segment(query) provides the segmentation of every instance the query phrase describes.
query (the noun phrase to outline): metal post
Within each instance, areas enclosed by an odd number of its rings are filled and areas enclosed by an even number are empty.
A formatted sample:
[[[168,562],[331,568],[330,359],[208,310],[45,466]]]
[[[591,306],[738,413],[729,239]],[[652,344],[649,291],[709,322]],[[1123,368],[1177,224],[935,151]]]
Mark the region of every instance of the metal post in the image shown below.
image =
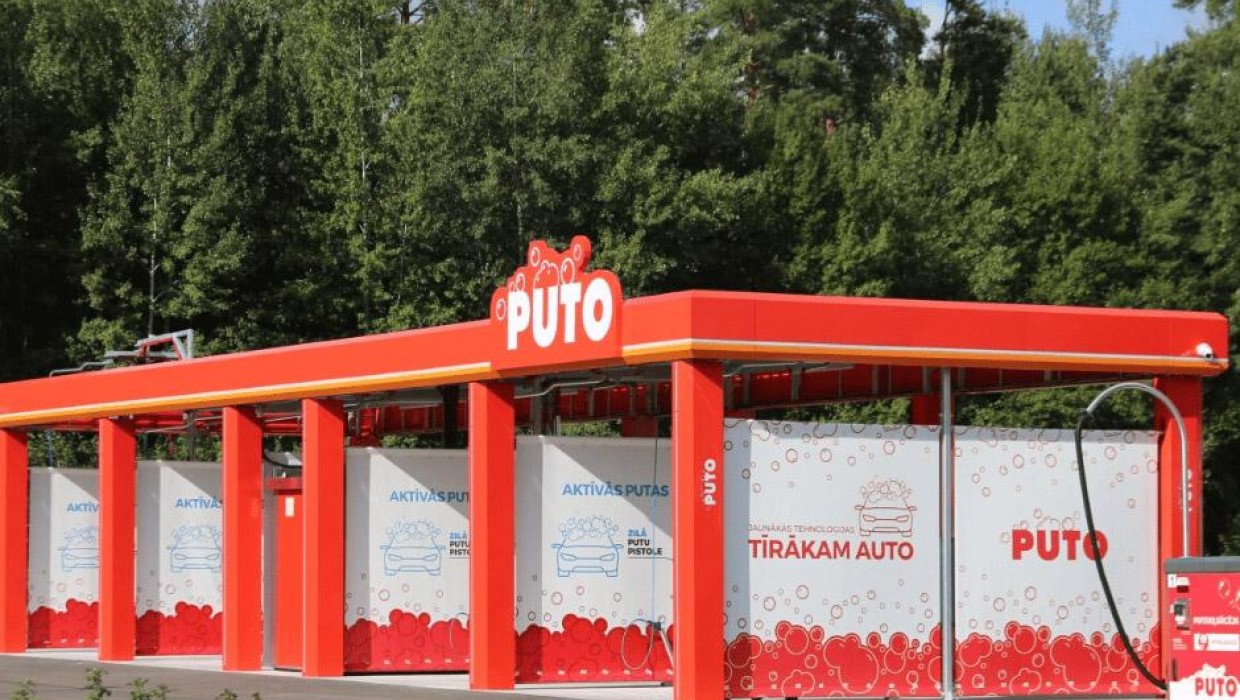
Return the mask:
[[[951,369],[941,368],[940,464],[941,478],[941,534],[942,542],[940,567],[942,663],[941,671],[943,699],[950,700],[955,697],[954,658],[955,629],[954,624],[954,422],[952,407],[952,390]]]

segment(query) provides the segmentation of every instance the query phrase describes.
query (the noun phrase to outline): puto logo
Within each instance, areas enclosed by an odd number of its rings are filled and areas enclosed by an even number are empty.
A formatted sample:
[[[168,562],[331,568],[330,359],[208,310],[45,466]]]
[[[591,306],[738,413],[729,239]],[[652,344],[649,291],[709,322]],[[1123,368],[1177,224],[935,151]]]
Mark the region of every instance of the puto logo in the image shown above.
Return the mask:
[[[702,502],[704,506],[711,507],[718,505],[719,478],[717,464],[716,460],[712,458],[706,458],[703,463],[702,480]]]
[[[529,244],[526,261],[493,295],[491,305],[491,323],[501,349],[494,364],[502,367],[527,364],[566,364],[618,356],[620,352],[620,318],[623,299],[618,278],[609,271],[585,271],[591,257],[591,243],[583,236],[575,236],[566,251],[558,252],[544,241],[534,241]]]

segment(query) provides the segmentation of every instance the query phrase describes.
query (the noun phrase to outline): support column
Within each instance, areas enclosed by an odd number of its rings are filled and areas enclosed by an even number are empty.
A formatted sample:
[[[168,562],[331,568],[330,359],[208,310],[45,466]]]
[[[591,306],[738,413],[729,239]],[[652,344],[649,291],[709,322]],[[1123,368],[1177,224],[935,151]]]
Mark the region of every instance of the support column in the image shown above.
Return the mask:
[[[1155,428],[1163,433],[1160,445],[1160,522],[1159,527],[1160,554],[1163,559],[1184,556],[1200,556],[1202,552],[1202,410],[1203,406],[1202,379],[1193,377],[1159,377],[1153,385],[1168,396],[1179,410],[1184,420],[1189,442],[1189,528],[1189,552],[1183,552],[1182,518],[1184,505],[1181,496],[1183,471],[1186,466],[1180,464],[1180,440],[1177,428],[1169,413],[1155,401]]]
[[[672,510],[674,547],[673,562],[675,700],[716,700],[724,698],[725,657],[724,620],[724,551],[723,430],[724,406],[722,364],[716,361],[691,360],[672,363],[673,421]]]
[[[1181,450],[1178,430],[1170,414],[1159,401],[1155,401],[1154,427],[1162,433],[1159,451],[1159,539],[1160,583],[1166,580],[1166,571],[1160,566],[1166,559],[1187,556],[1200,556],[1202,552],[1202,404],[1202,379],[1189,377],[1158,377],[1153,386],[1168,396],[1179,410],[1184,421],[1189,443],[1189,502],[1184,505],[1181,493],[1185,465],[1181,464]],[[1160,638],[1165,677],[1169,677],[1170,629],[1160,625]],[[1185,506],[1189,513],[1189,550],[1184,552],[1182,519]],[[1165,585],[1159,585],[1160,609],[1166,610],[1170,603]]]
[[[515,415],[513,386],[507,383],[475,382],[468,387],[469,436],[468,440],[470,557],[470,689],[513,689],[516,668],[514,607],[515,603]]]
[[[135,602],[136,452],[136,436],[132,421],[113,418],[99,420],[99,639],[98,658],[102,661],[121,661],[134,659],[136,616]]]
[[[460,385],[443,385],[438,388],[443,399],[443,421],[442,432],[443,448],[448,449],[457,448],[459,439],[458,430],[458,410],[460,395]]]
[[[345,510],[344,456],[346,423],[342,403],[334,400],[307,399],[302,402],[303,420],[304,592],[303,676],[342,676],[344,669],[344,605]]]
[[[223,408],[223,461],[222,474],[223,540],[223,669],[229,671],[261,670],[263,656],[262,587],[262,536],[263,529],[262,508],[263,496],[262,427],[252,408]]]
[[[26,432],[0,429],[0,505],[0,562],[4,563],[0,570],[0,653],[18,653],[26,650],[28,639],[27,590],[28,582],[28,523],[29,471]]]
[[[940,426],[940,536],[942,545],[940,555],[940,636],[943,641],[940,673],[942,700],[953,700],[956,696],[958,679],[955,658],[955,641],[957,637],[955,613],[955,492],[955,461],[952,369],[943,367],[940,371],[940,387],[938,415]]]
[[[919,394],[910,397],[910,422],[914,425],[936,426],[941,423],[942,403],[939,396],[934,394]]]

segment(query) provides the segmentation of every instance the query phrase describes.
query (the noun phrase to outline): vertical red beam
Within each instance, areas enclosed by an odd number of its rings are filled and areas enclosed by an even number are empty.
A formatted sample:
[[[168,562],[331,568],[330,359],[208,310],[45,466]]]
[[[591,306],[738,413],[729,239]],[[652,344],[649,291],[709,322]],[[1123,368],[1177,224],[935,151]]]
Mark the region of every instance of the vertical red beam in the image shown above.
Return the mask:
[[[1158,377],[1153,385],[1168,396],[1179,410],[1184,421],[1189,443],[1188,451],[1190,475],[1188,504],[1183,503],[1181,478],[1184,466],[1181,462],[1180,438],[1178,430],[1170,414],[1159,402],[1155,402],[1155,428],[1162,433],[1159,456],[1159,559],[1161,563],[1170,558],[1185,556],[1200,556],[1202,552],[1202,410],[1203,404],[1201,379],[1188,377]],[[1162,626],[1160,639],[1165,677],[1169,677],[1169,654],[1171,630]],[[1188,553],[1183,551],[1182,538],[1182,509],[1187,506],[1189,510],[1190,532]],[[1158,588],[1160,595],[1160,609],[1166,610],[1168,605],[1165,584],[1166,572],[1160,565]]]
[[[344,479],[345,415],[340,401],[309,399],[302,402],[303,414],[304,597],[303,676],[342,676],[344,668],[344,568],[345,488]]]
[[[920,394],[910,397],[910,420],[912,425],[928,425],[937,426],[941,423],[942,415],[942,401],[940,396],[932,394]]]
[[[723,412],[724,408],[722,364],[716,361],[675,361],[672,366],[673,447],[672,490],[674,554],[673,561],[675,700],[715,700],[724,698],[725,657],[724,625]]]
[[[98,656],[101,661],[133,660],[135,650],[135,614],[136,436],[132,420],[112,418],[99,421],[99,597],[99,643]]]
[[[222,469],[223,527],[223,670],[244,671],[261,669],[263,649],[262,594],[262,532],[262,427],[252,408],[223,408],[223,465]]]
[[[469,685],[473,689],[509,689],[513,687],[516,667],[514,610],[515,592],[514,552],[515,548],[515,427],[514,392],[511,384],[474,382],[468,387],[468,414],[469,523],[471,544],[470,569],[470,645],[471,659]]]
[[[1165,558],[1184,556],[1200,556],[1202,552],[1202,412],[1203,406],[1202,379],[1193,377],[1160,377],[1155,380],[1154,386],[1170,398],[1182,415],[1188,436],[1189,445],[1190,495],[1188,504],[1190,528],[1189,536],[1190,552],[1182,552],[1182,518],[1181,475],[1185,466],[1180,463],[1180,438],[1174,421],[1160,403],[1156,403],[1155,420],[1156,429],[1164,433],[1160,445],[1160,554]]]
[[[25,431],[0,430],[0,505],[0,562],[4,562],[0,569],[0,653],[24,652],[27,646],[28,524],[29,471]]]

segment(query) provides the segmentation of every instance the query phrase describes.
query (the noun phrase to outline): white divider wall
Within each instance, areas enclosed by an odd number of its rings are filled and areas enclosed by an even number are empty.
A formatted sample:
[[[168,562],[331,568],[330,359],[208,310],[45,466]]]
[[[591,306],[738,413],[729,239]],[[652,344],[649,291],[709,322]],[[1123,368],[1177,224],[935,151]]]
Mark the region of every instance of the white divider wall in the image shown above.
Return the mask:
[[[940,640],[939,433],[937,427],[902,425],[887,426],[728,420],[725,424],[725,588],[728,690],[732,697],[806,696],[938,696],[942,645]]]
[[[959,428],[956,433],[957,535],[956,583],[959,684],[963,694],[1153,693],[1129,661],[1119,641],[1102,592],[1087,540],[1072,431]],[[1090,432],[1084,434],[1084,453],[1096,525],[1104,539],[1103,558],[1126,627],[1149,666],[1157,670],[1158,526],[1158,449],[1156,432]]]
[[[92,647],[97,645],[98,589],[98,470],[89,469],[31,468],[30,472],[28,576],[29,643],[32,648]]]
[[[137,559],[136,566],[137,654],[220,654],[222,641],[222,549],[221,464],[198,462],[138,462],[137,487]]]
[[[469,651],[467,624],[469,576],[468,480],[467,453],[463,450],[397,449],[347,449],[346,476],[346,621],[345,667],[352,671],[464,670],[468,667]]]
[[[658,633],[645,621],[652,620],[665,625],[671,620],[672,558],[670,495],[671,440],[544,437],[519,437],[516,445],[516,578],[517,678],[518,682],[611,681],[671,678],[670,664]]]

